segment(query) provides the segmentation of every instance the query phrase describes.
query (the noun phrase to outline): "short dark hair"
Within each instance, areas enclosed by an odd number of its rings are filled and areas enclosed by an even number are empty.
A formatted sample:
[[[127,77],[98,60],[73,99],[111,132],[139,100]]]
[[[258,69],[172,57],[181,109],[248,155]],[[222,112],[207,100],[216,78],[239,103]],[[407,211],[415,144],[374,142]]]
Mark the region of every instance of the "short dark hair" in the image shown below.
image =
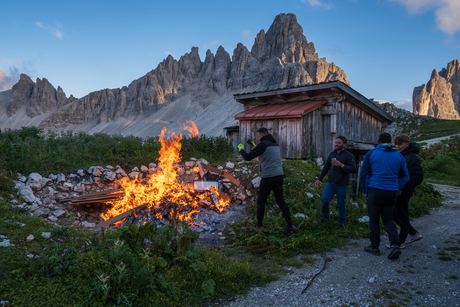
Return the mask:
[[[391,143],[391,135],[388,133],[382,133],[380,134],[378,139],[379,143]]]
[[[343,142],[343,144],[347,144],[347,138],[344,136],[340,136],[342,135],[338,136],[337,135],[336,139],[341,139]]]
[[[264,127],[263,127],[259,129],[258,130],[257,132],[263,135],[267,135],[268,133],[268,129]]]
[[[394,138],[394,143],[395,145],[399,145],[406,142],[409,143],[410,143],[410,137],[407,135],[399,135]]]

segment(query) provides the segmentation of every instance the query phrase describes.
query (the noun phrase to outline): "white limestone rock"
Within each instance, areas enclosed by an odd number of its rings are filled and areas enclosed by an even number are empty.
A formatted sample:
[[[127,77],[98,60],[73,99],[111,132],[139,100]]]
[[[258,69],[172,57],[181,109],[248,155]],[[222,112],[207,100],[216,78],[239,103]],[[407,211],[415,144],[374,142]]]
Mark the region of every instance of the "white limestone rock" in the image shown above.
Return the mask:
[[[26,186],[29,186],[33,189],[31,190],[37,191],[41,189],[43,185],[43,179],[41,175],[37,173],[31,173],[26,183]]]
[[[19,188],[19,194],[22,199],[27,202],[32,203],[36,198],[30,186],[23,186]]]

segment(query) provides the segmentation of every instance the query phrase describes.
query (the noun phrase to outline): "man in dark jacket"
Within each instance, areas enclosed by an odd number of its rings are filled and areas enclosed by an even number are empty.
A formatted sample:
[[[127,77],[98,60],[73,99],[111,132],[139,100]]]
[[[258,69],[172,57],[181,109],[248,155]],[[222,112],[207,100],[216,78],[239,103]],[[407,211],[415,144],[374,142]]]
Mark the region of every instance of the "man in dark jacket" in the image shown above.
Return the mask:
[[[266,128],[260,128],[257,133],[258,138],[260,142],[248,154],[244,149],[244,144],[238,144],[238,149],[242,157],[247,161],[251,160],[258,156],[259,164],[259,173],[262,179],[261,180],[259,188],[259,193],[257,201],[257,222],[256,227],[262,227],[265,209],[266,200],[273,189],[276,202],[282,212],[287,224],[287,228],[284,232],[285,235],[289,235],[297,229],[293,226],[289,209],[284,199],[283,192],[283,178],[284,174],[281,161],[279,146],[276,141]]]
[[[347,138],[343,136],[338,136],[335,141],[335,150],[330,153],[322,170],[315,184],[315,188],[318,188],[320,181],[324,178],[332,165],[332,169],[329,174],[327,182],[322,195],[321,201],[322,221],[327,222],[329,218],[329,203],[335,193],[337,197],[338,219],[339,229],[343,229],[346,218],[346,199],[349,183],[349,174],[357,172],[354,156],[345,149],[347,142]]]
[[[424,174],[420,159],[418,155],[420,148],[419,144],[410,141],[410,137],[406,135],[399,135],[394,140],[394,144],[398,147],[398,151],[404,156],[409,173],[410,179],[404,186],[398,196],[396,205],[394,211],[393,218],[396,224],[400,226],[400,230],[399,237],[401,245],[404,247],[404,243],[412,243],[423,238],[412,226],[409,219],[409,203],[410,199],[413,195],[415,187],[421,184],[424,178]],[[409,239],[406,241],[408,234],[410,235]]]
[[[391,135],[387,133],[382,133],[379,137],[377,147],[366,154],[364,158],[361,170],[361,183],[363,192],[366,196],[368,209],[370,236],[371,245],[364,248],[365,251],[377,256],[381,254],[379,248],[380,240],[380,216],[384,224],[389,237],[391,250],[388,256],[389,259],[397,259],[401,253],[400,246],[400,242],[396,226],[393,220],[393,212],[396,202],[398,193],[410,179],[405,160],[398,150],[391,142]]]

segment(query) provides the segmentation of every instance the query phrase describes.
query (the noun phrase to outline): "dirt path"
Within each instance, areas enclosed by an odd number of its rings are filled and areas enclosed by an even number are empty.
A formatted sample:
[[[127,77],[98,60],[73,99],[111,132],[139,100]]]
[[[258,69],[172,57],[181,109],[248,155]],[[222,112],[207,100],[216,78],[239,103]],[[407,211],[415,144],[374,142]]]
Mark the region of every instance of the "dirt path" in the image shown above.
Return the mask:
[[[422,141],[419,142],[421,143],[425,143],[427,144],[422,147],[425,148],[426,148],[431,146],[437,143],[439,143],[444,140],[449,139],[454,136],[457,136],[455,135],[450,135],[452,136],[448,136],[436,138],[431,139]],[[458,135],[460,135],[459,133]]]
[[[327,254],[331,260],[324,271],[316,277],[313,283],[303,295],[301,293],[313,276],[323,268],[324,261],[321,255],[314,255],[313,258],[318,259],[313,266],[305,265],[302,269],[290,268],[291,273],[264,287],[253,288],[246,297],[239,297],[236,301],[228,302],[226,306],[239,307],[248,306],[389,306],[391,300],[399,306],[460,306],[460,188],[438,185],[434,185],[445,197],[443,207],[431,210],[430,214],[413,221],[412,225],[423,235],[423,239],[407,246],[398,260],[392,261],[387,259],[388,250],[383,245],[388,243],[387,237],[382,237],[381,256],[374,256],[364,252],[363,248],[369,244],[369,239],[351,240],[351,244]]]

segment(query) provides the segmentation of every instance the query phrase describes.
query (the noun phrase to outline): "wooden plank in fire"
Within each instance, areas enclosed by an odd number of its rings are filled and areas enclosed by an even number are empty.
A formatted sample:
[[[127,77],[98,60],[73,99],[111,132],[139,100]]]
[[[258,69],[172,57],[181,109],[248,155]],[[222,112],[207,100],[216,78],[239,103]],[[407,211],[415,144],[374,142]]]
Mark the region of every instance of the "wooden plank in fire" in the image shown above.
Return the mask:
[[[231,181],[231,182],[237,186],[241,185],[240,184],[240,183],[237,179],[225,172],[223,172],[222,176],[227,179]]]
[[[145,208],[146,208],[146,205],[142,205],[127,211],[108,220],[102,222],[97,225],[96,226],[96,227],[101,228],[109,226],[114,223],[127,217],[131,215],[132,214],[136,213]]]
[[[81,204],[90,203],[105,202],[118,199],[119,198],[124,196],[124,193],[120,193],[122,194],[111,196],[102,197],[94,198],[89,198],[81,200],[75,200],[71,201],[71,204]]]
[[[199,162],[198,165],[200,178],[203,178],[204,174],[203,167],[202,169],[201,162]]]
[[[120,188],[122,189],[116,189],[104,191],[96,192],[83,195],[76,197],[66,198],[61,201],[71,201],[79,199],[94,198],[97,196],[102,195],[110,195],[110,193],[114,193],[122,191],[124,191],[124,189]]]
[[[230,181],[237,186],[241,185],[240,184],[240,182],[235,178],[226,172],[214,167],[209,165],[203,164],[203,168],[207,170],[222,176]]]

